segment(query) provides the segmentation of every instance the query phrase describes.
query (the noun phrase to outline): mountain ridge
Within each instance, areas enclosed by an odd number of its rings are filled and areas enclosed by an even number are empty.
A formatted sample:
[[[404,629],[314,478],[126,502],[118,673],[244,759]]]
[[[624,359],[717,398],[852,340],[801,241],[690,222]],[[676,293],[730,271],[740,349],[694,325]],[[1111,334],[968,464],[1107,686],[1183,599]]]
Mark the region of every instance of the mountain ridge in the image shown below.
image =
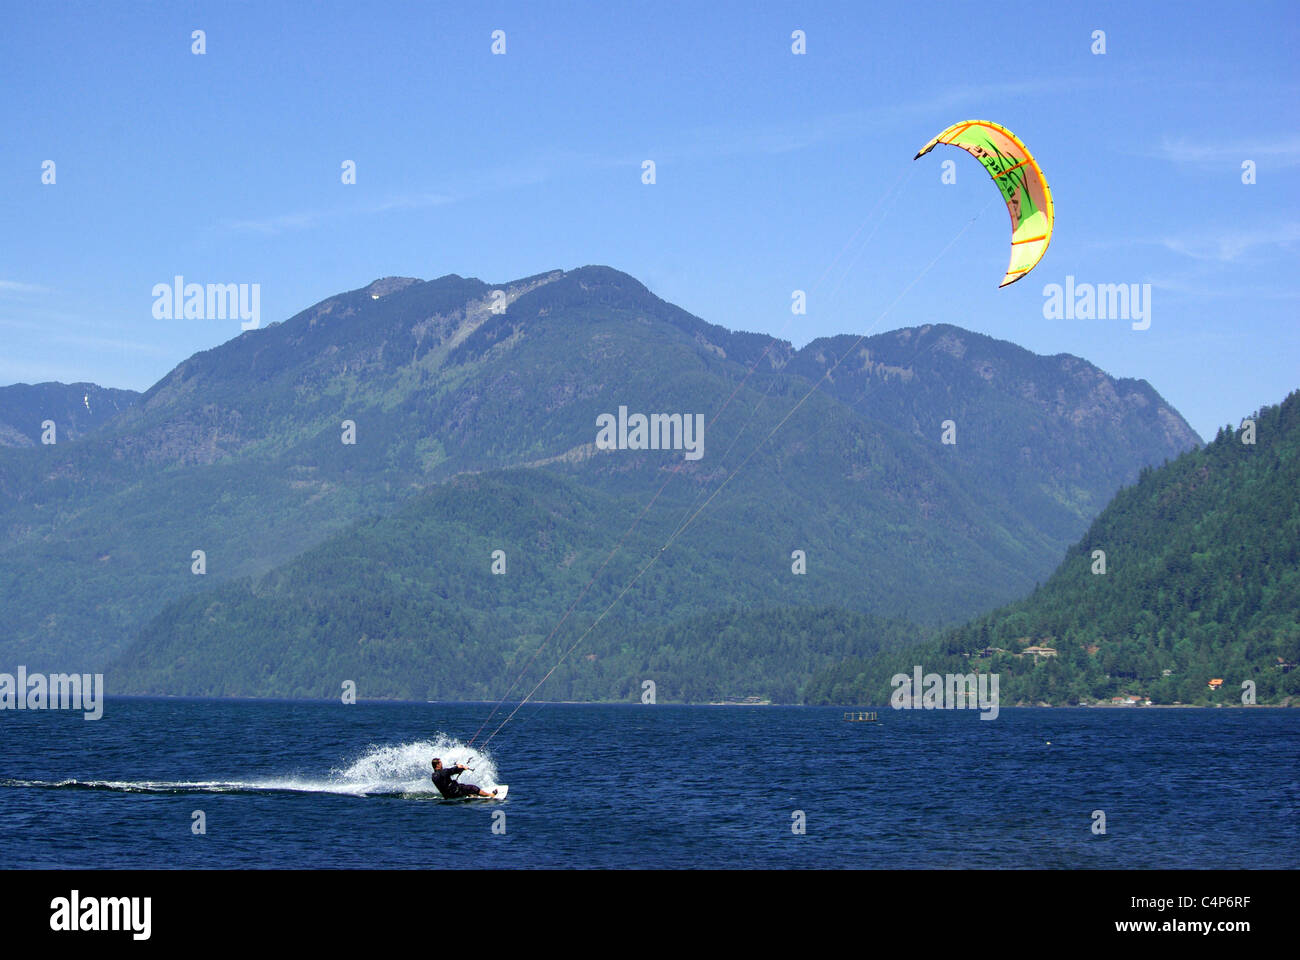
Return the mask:
[[[137,391],[107,387],[84,381],[69,383],[48,381],[37,384],[18,383],[0,387],[0,447],[33,447],[41,444],[46,420],[55,423],[54,442],[77,440],[97,430],[122,411],[138,402],[141,395]]]
[[[1033,404],[951,353],[992,350],[1005,369],[1039,390],[1073,396],[1061,368],[1021,348],[951,327],[865,338],[859,346],[890,362],[898,339],[947,345],[914,358],[912,377],[866,377],[846,363],[760,450],[754,447],[823,376],[815,354],[762,334],[729,331],[660,299],[632,277],[608,267],[590,266],[493,285],[449,273],[432,281],[388,277],[327,298],[285,319],[183,360],[125,411],[72,446],[0,453],[0,579],[13,619],[0,639],[0,655],[107,662],[169,603],[225,581],[263,575],[371,515],[383,515],[453,477],[541,463],[602,496],[649,497],[671,469],[677,474],[663,501],[677,509],[706,494],[753,450],[753,459],[700,524],[713,534],[740,543],[735,525],[758,524],[791,541],[815,541],[842,565],[862,564],[918,603],[920,595],[887,566],[906,567],[957,613],[1009,599],[1044,574],[1124,479],[1200,439],[1157,395],[1139,409],[1071,422],[1069,405]],[[703,462],[682,464],[647,450],[586,457],[598,413],[631,409],[713,414]],[[987,479],[1003,462],[1025,460],[1014,485],[988,485]],[[863,613],[897,618],[899,602],[862,599]],[[751,557],[742,564],[754,587],[768,579],[765,563]],[[958,421],[958,445],[940,444],[941,420]],[[1165,412],[1185,429],[1172,435],[1150,427]],[[209,557],[204,577],[190,574],[191,554],[199,548]],[[816,586],[807,602],[827,603],[835,587]],[[1114,382],[1085,361],[1077,361],[1095,382]],[[356,444],[341,443],[345,421],[354,424]],[[504,293],[504,310],[493,311],[493,290]]]

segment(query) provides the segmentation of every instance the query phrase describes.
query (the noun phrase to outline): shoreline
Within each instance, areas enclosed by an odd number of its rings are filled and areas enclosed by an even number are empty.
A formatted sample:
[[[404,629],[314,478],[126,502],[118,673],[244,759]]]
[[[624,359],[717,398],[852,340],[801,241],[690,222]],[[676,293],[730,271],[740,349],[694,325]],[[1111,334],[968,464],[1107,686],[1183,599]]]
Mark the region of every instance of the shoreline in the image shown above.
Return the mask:
[[[645,704],[630,700],[531,700],[535,705],[652,707],[658,706],[723,707],[795,707],[815,709],[852,710],[877,710],[884,714],[894,711],[888,704],[802,704],[798,703],[715,701],[701,702],[663,701],[656,704]],[[1132,704],[1103,702],[1070,704],[1022,703],[1002,704],[999,709],[1194,709],[1200,710],[1221,709],[1245,710],[1260,709],[1300,709],[1300,700],[1282,703],[1256,704]],[[338,698],[207,696],[161,694],[105,694],[105,701],[171,701],[322,704],[339,705]],[[490,700],[455,700],[439,701],[382,697],[378,698],[359,698],[356,703],[376,705],[419,704],[443,706],[497,706],[497,702]]]

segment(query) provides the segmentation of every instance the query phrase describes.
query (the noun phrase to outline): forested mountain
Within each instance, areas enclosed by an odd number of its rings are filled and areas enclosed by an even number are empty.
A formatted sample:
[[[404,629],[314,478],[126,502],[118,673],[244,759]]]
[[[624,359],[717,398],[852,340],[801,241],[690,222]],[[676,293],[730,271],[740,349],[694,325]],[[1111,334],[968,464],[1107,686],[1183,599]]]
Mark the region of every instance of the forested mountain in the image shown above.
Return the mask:
[[[1120,491],[1047,582],[1027,598],[976,619],[909,653],[850,659],[819,674],[807,694],[818,702],[887,702],[890,677],[918,666],[936,673],[998,672],[1003,702],[1078,703],[1122,697],[1165,703],[1242,703],[1243,682],[1252,681],[1257,702],[1277,703],[1300,694],[1300,405],[1298,392],[1252,417],[1254,427],[1223,427],[1212,443],[1141,474],[1136,484]]]
[[[654,558],[683,511],[648,516],[593,582],[621,533],[608,519],[634,517],[638,506],[631,497],[613,498],[540,470],[460,477],[419,497],[392,515],[358,525],[263,578],[240,580],[169,605],[110,669],[117,692],[331,697],[345,680],[356,681],[360,695],[428,699],[496,698],[523,672],[526,690],[569,650],[573,651],[546,685],[546,697],[569,699],[624,699],[651,678],[665,699],[713,700],[725,697],[767,696],[791,701],[816,670],[838,659],[920,640],[917,628],[842,609],[770,608],[775,598],[796,595],[776,583],[789,565],[753,531],[740,529],[727,546],[687,538],[656,562],[619,603],[611,605],[625,584]],[[769,557],[746,577],[738,563],[721,559],[720,547]],[[591,587],[569,618],[564,616],[590,581]],[[492,573],[493,553],[499,550],[499,573]],[[852,576],[839,578],[845,590],[853,588]],[[598,613],[610,612],[589,634]]]
[[[75,440],[89,433],[136,402],[141,395],[134,391],[102,387],[95,384],[82,382],[69,384],[47,382],[38,384],[23,383],[0,387],[0,447],[31,447],[41,443],[46,421],[53,421],[54,427],[52,438],[56,443]]]
[[[878,618],[949,624],[1022,594],[1047,574],[1112,493],[1141,469],[1195,445],[1196,436],[1144,381],[1115,380],[1074,356],[1046,357],[945,325],[815,343],[796,351],[787,343],[711,325],[656,297],[631,277],[605,267],[583,267],[495,285],[451,275],[430,282],[388,277],[187,359],[123,413],[77,443],[0,451],[0,597],[6,613],[0,658],[47,670],[100,667],[142,635],[166,646],[159,624],[195,631],[178,611],[225,584],[265,595],[268,583],[296,584],[290,568],[260,579],[314,547],[347,555],[348,542],[403,512],[429,539],[408,545],[416,564],[461,577],[436,557],[462,554],[468,572],[481,576],[504,530],[520,530],[518,557],[554,497],[590,507],[563,567],[521,582],[517,619],[501,625],[496,596],[482,595],[483,607],[445,611],[466,619],[462,634],[356,622],[358,640],[460,643],[492,621],[508,656],[538,631],[554,605],[582,590],[577,571],[589,570],[649,503],[644,530],[662,535],[744,465],[661,563],[677,573],[644,602],[636,629],[655,629],[737,603],[848,608]],[[634,413],[700,414],[709,423],[700,460],[669,450],[596,450],[596,418],[622,407]],[[297,622],[307,595],[286,587],[276,619],[238,639],[275,646],[278,623]],[[850,355],[756,455],[749,455],[850,346]],[[140,649],[132,654],[139,682],[167,668]],[[460,520],[454,497],[476,488],[480,510]],[[462,587],[425,578],[418,587],[453,595]],[[808,574],[791,574],[792,551],[807,552]],[[613,565],[588,600],[615,588]],[[956,444],[941,443],[944,420],[954,421]],[[456,676],[466,691],[483,681],[468,671]],[[389,548],[377,532],[376,556]]]

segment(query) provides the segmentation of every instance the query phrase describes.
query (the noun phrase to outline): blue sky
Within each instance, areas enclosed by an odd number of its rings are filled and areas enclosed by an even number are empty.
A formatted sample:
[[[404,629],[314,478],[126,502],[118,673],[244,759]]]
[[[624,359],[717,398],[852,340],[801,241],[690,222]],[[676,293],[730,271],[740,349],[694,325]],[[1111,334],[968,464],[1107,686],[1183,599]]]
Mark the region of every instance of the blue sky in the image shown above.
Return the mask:
[[[239,335],[231,320],[155,320],[151,287],[180,273],[190,282],[260,283],[264,325],[381,276],[462,274],[493,282],[599,262],[631,273],[657,294],[716,324],[776,334],[801,345],[818,336],[947,321],[1046,353],[1076,353],[1115,375],[1146,378],[1205,435],[1300,386],[1300,4],[753,3],[126,3],[9,5],[0,38],[0,383],[80,380],[144,390],[187,356]],[[913,163],[915,150],[951,122],[990,118],[1017,132],[1037,156],[1056,198],[1057,228],[1047,257],[1023,282],[998,290],[1008,254],[1008,218],[978,163],[947,147]],[[1125,320],[1044,320],[1045,284],[1076,282],[1152,284],[1151,329],[1135,332]],[[791,290],[809,291],[808,315],[791,315]],[[791,54],[792,30],[807,32],[807,55]],[[942,160],[956,161],[957,183],[940,183]],[[207,53],[191,54],[192,30],[206,31]],[[506,31],[506,55],[491,55],[494,29]],[[644,159],[656,161],[657,184],[640,182]],[[357,184],[341,184],[343,161],[357,163]],[[57,183],[41,184],[43,161],[55,160]],[[1106,54],[1091,53],[1093,30],[1105,30]],[[1256,163],[1256,184],[1240,182],[1246,160]]]

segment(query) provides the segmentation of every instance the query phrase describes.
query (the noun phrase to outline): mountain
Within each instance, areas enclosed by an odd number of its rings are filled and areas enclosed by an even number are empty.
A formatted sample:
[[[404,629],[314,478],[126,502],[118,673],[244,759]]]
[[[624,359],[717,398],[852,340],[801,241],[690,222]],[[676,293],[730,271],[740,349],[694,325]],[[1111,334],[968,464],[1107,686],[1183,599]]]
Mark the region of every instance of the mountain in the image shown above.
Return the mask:
[[[590,539],[570,529],[576,569],[590,569],[646,506],[644,551],[703,503],[709,503],[661,566],[679,572],[640,607],[655,629],[733,604],[847,608],[886,621],[950,624],[1022,594],[1046,574],[1114,491],[1140,471],[1197,443],[1199,439],[1145,381],[1114,380],[1077,357],[1038,357],[1021,348],[941,324],[864,338],[818,391],[808,392],[857,338],[817,341],[799,350],[767,336],[727,331],[657,298],[633,278],[606,267],[583,267],[495,285],[451,275],[430,281],[391,277],[326,300],[290,318],[188,358],[102,429],[70,445],[0,451],[0,590],[6,613],[0,660],[65,670],[103,665],[143,636],[162,643],[153,620],[191,630],[175,607],[227,585],[257,592],[281,582],[279,617],[300,618],[306,599],[290,566],[316,547],[346,554],[350,541],[399,514],[430,534],[409,563],[436,566],[447,553],[474,558],[505,529],[529,533],[557,497],[587,504]],[[681,451],[596,449],[597,416],[630,412],[700,414],[707,421],[703,458],[688,461]],[[509,636],[526,645],[555,607],[537,582],[524,589]],[[483,485],[485,507],[466,521],[456,518],[456,480]],[[141,685],[167,666],[136,651],[131,662]],[[559,600],[582,588],[560,570],[551,586]],[[466,610],[465,639],[490,621],[479,610]],[[807,551],[808,575],[791,574],[791,552]],[[957,444],[941,444],[941,423],[956,420]],[[275,646],[275,628],[243,640]],[[455,680],[469,690],[484,680],[468,671]],[[383,556],[391,528],[382,528],[372,546]],[[382,626],[362,629],[367,637],[390,636]]]
[[[46,421],[54,421],[54,442],[73,441],[95,430],[108,420],[135,403],[141,395],[135,391],[107,388],[89,383],[64,384],[55,382],[37,384],[17,384],[0,387],[0,447],[31,447],[40,444]]]
[[[1142,459],[1147,466],[1201,442],[1184,421],[1145,381],[1112,378],[1088,362],[1069,355],[1038,356],[983,335],[941,324],[900,330],[867,339],[821,388],[849,404],[918,437],[934,437],[936,416],[954,420],[958,437],[950,466],[967,484],[981,485],[993,478],[1009,492],[1017,515],[1031,517],[1035,526],[1072,539],[1079,519],[1092,520],[1121,485],[1134,479],[1133,460]],[[814,381],[839,359],[857,338],[842,336],[813,342],[792,360],[788,370]],[[1159,457],[1142,455],[1142,451],[1162,451]]]
[[[261,578],[244,579],[177,601],[166,608],[110,668],[118,692],[256,696],[333,697],[344,680],[354,680],[360,695],[428,699],[496,698],[530,662],[537,666],[529,686],[567,650],[575,651],[547,685],[547,696],[569,699],[624,700],[646,678],[654,678],[664,699],[712,699],[761,695],[788,700],[823,665],[854,653],[896,648],[921,639],[917,628],[841,609],[767,608],[779,595],[779,587],[753,586],[730,565],[712,561],[710,544],[687,540],[641,578],[636,589],[611,608],[621,589],[658,551],[682,512],[646,517],[602,572],[617,533],[607,518],[636,516],[633,498],[614,498],[542,470],[463,476],[421,495],[390,516],[366,521]],[[504,572],[494,575],[490,562],[496,549],[504,553]],[[588,583],[592,587],[568,619],[564,615]],[[597,633],[587,634],[599,612],[610,608]]]
[[[1157,469],[1143,470],[1136,484],[1122,489],[1069,552],[1053,576],[1029,597],[992,612],[908,653],[849,659],[820,673],[809,686],[809,698],[820,702],[886,702],[890,677],[921,664],[926,673],[998,672],[1002,702],[1069,704],[1131,697],[1161,703],[1242,703],[1243,682],[1253,682],[1256,703],[1280,703],[1300,695],[1300,412],[1300,392],[1293,392],[1280,404],[1255,413],[1254,444],[1244,428],[1224,427],[1209,445],[1184,454]],[[1104,551],[1105,573],[1101,571],[1095,551]]]

